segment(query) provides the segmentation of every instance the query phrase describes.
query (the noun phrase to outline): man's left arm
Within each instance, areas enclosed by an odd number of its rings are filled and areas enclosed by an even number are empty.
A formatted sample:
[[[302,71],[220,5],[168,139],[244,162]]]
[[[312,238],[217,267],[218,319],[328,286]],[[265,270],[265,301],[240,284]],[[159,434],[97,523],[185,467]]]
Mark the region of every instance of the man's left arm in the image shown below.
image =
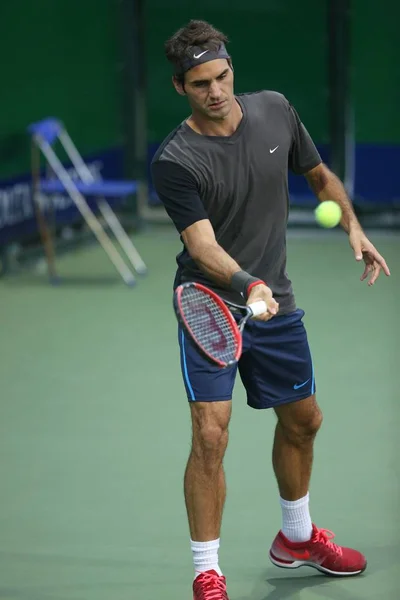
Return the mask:
[[[371,276],[367,285],[373,285],[379,276],[381,270],[389,277],[390,272],[385,260],[376,249],[366,236],[356,216],[351,202],[341,181],[325,164],[321,163],[304,174],[311,188],[319,201],[332,200],[338,203],[342,211],[341,227],[348,233],[350,245],[354,252],[356,260],[365,262],[365,268],[361,278],[361,282],[367,278],[370,272]]]

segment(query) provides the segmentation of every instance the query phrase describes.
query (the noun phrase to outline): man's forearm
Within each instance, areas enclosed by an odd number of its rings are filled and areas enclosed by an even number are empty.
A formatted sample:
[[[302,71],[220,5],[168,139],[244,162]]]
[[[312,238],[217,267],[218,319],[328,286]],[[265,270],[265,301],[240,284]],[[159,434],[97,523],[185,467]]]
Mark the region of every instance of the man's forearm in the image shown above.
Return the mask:
[[[361,227],[359,222],[354,212],[352,204],[340,179],[334,174],[331,171],[328,176],[326,185],[317,196],[320,201],[333,200],[341,207],[342,213],[341,225],[348,234],[353,227]]]
[[[239,293],[247,299],[252,287],[261,283],[266,284],[258,278],[242,270],[236,261],[230,257],[217,242],[209,244],[202,244],[200,248],[196,252],[191,254],[199,268],[211,279],[223,287],[229,288]]]
[[[341,225],[348,234],[352,228],[362,228],[356,216],[351,202],[342,183],[338,177],[325,166],[314,170],[307,174],[307,179],[314,192],[320,201],[332,200],[338,203],[342,211]]]
[[[202,271],[212,280],[222,287],[230,288],[240,293],[246,298],[252,286],[260,283],[261,280],[242,270],[240,266],[216,241],[214,232],[210,222],[205,218],[194,223],[182,232],[183,241],[191,257]]]
[[[202,271],[211,279],[223,287],[228,287],[230,286],[233,274],[241,270],[241,268],[236,261],[232,258],[230,256],[217,242],[209,244],[201,244],[196,250],[191,252],[191,256]]]

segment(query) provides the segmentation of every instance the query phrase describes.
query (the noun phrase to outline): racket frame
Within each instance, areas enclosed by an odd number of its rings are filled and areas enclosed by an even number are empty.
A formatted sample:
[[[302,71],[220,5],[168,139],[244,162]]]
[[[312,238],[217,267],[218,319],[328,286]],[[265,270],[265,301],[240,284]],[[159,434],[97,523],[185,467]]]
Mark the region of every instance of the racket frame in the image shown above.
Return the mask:
[[[201,284],[196,282],[188,282],[180,285],[176,288],[173,299],[175,313],[179,322],[188,334],[204,357],[214,364],[222,368],[227,368],[237,363],[242,353],[242,335],[238,325],[227,304],[232,307],[244,312],[250,316],[249,312],[246,308],[229,302],[225,303],[225,301],[212,290]],[[180,300],[185,289],[196,288],[212,298],[226,317],[231,327],[235,340],[237,346],[234,358],[228,362],[222,361],[209,354],[204,347],[193,334],[191,329],[180,309]]]

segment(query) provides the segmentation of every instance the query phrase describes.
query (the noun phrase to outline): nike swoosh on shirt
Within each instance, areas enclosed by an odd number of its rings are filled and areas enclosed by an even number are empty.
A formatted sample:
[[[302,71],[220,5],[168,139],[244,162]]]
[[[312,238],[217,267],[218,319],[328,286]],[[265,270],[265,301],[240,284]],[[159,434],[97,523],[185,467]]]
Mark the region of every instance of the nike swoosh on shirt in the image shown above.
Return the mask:
[[[269,151],[271,154],[275,152],[279,147],[279,145],[274,148],[269,150]]]
[[[192,56],[196,59],[198,59],[206,53],[209,51],[207,50],[204,51],[197,55],[195,54]]]
[[[300,384],[295,384],[292,388],[296,390],[306,385],[310,380],[310,378],[308,379],[304,382]]]

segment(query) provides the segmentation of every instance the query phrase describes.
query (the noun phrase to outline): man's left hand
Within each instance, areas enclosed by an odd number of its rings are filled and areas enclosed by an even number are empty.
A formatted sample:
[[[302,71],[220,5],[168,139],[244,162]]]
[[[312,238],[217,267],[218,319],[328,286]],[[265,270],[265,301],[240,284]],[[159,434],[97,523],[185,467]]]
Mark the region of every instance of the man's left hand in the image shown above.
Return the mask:
[[[371,275],[367,285],[372,286],[378,278],[382,270],[386,276],[390,276],[390,271],[384,258],[379,253],[374,246],[368,239],[362,230],[357,228],[349,232],[349,241],[355,255],[356,260],[360,261],[364,260],[365,264],[365,268],[360,280],[364,281],[370,273]]]

